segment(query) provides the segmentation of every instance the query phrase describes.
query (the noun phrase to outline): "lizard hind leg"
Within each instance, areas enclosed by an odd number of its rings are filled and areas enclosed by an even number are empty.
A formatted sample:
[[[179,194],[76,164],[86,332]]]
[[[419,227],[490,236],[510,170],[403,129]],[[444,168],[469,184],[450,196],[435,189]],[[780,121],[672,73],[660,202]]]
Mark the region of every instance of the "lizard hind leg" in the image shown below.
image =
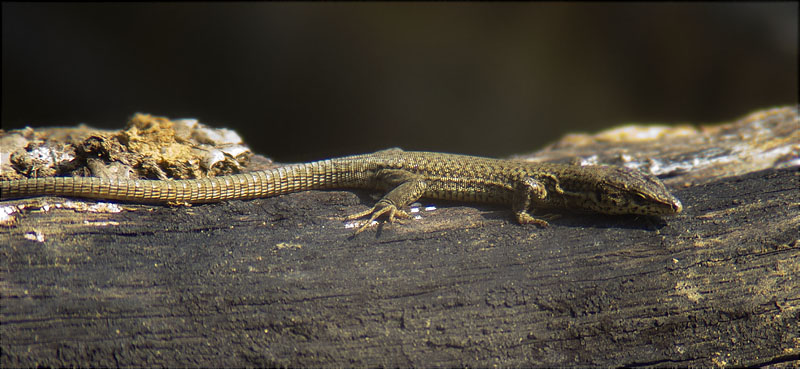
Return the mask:
[[[418,200],[422,195],[427,187],[426,182],[417,175],[404,170],[394,169],[383,169],[377,174],[376,179],[380,183],[380,187],[388,188],[392,188],[389,192],[370,209],[347,217],[344,220],[352,220],[364,217],[371,214],[370,219],[356,231],[356,234],[361,233],[379,217],[387,213],[390,224],[397,218],[410,218],[409,214],[399,208]]]

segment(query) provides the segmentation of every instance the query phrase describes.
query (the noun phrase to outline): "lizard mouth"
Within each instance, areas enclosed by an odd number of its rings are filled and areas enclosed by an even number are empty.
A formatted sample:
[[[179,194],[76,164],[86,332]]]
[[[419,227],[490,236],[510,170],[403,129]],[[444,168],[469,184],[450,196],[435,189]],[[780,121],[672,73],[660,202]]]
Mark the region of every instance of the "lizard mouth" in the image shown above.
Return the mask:
[[[678,199],[674,199],[673,204],[672,202],[671,207],[674,213],[680,213],[683,209],[682,204]]]
[[[682,203],[678,199],[673,197],[673,198],[658,204],[651,209],[650,210],[650,214],[655,213],[659,215],[665,215],[674,214],[682,212],[683,208]]]
[[[674,198],[636,204],[632,204],[632,207],[626,210],[622,210],[615,213],[619,214],[623,214],[656,215],[669,215],[679,213],[683,210],[682,204],[678,199]]]

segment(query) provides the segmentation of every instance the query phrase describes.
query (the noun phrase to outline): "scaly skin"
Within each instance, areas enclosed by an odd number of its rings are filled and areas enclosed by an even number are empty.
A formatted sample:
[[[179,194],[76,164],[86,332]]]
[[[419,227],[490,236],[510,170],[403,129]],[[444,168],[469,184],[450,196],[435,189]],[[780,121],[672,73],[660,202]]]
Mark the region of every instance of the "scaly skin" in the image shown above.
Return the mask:
[[[422,197],[457,201],[507,204],[511,206],[519,223],[546,226],[547,222],[529,214],[530,209],[560,209],[616,214],[667,215],[682,211],[682,205],[657,178],[631,169],[608,166],[582,166],[495,159],[431,152],[406,152],[399,149],[390,149],[370,154],[358,155],[287,166],[270,170],[193,180],[114,180],[91,177],[55,177],[0,181],[0,200],[48,195],[159,204],[202,203],[275,196],[295,192],[316,189],[366,188],[389,191],[373,208],[346,218],[354,219],[366,216],[371,217],[356,233],[363,231],[372,221],[386,213],[391,221],[396,217],[409,217],[401,208]]]

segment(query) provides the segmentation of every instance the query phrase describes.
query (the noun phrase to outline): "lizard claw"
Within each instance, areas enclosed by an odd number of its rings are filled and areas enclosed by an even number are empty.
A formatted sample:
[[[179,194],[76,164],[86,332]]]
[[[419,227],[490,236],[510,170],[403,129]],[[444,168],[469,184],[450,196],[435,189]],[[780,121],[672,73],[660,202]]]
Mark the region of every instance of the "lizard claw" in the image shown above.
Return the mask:
[[[520,211],[515,214],[519,224],[536,224],[542,227],[546,227],[550,224],[545,220],[536,218],[531,215],[525,211]]]
[[[393,204],[379,201],[373,208],[346,217],[345,220],[353,220],[367,216],[371,214],[370,218],[355,232],[356,235],[362,232],[376,220],[380,216],[388,213],[388,221],[393,224],[396,218],[408,218],[411,216],[406,212],[399,209]]]

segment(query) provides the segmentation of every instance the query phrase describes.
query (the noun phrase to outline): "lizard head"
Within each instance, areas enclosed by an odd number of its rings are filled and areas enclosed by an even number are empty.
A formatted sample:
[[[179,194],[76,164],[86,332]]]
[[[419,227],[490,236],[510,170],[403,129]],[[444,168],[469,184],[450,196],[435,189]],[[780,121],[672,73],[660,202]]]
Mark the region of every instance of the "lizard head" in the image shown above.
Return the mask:
[[[595,184],[595,192],[586,206],[598,212],[609,214],[667,215],[682,212],[682,203],[669,192],[663,183],[654,176],[632,169],[620,167],[600,167],[602,174]]]

